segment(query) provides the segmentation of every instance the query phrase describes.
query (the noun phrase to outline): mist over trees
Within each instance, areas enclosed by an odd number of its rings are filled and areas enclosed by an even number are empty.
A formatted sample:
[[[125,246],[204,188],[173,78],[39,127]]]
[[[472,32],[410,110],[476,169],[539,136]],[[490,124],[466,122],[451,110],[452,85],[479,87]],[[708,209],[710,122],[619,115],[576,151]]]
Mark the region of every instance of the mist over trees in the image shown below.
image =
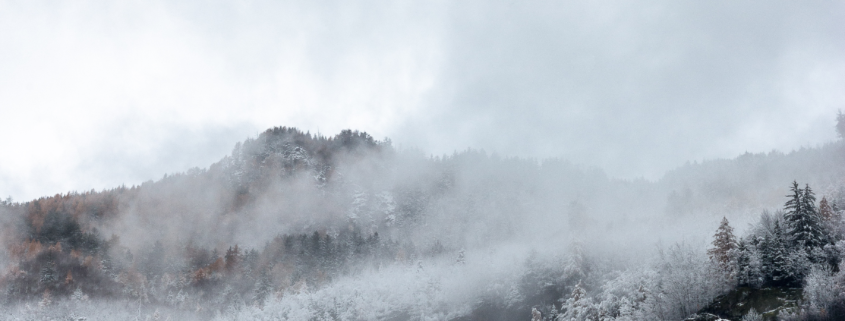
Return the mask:
[[[601,170],[554,159],[538,160],[502,157],[471,149],[444,156],[427,156],[420,151],[394,148],[389,140],[377,140],[365,133],[347,130],[329,138],[279,126],[236,145],[231,153],[205,170],[197,168],[138,185],[101,191],[71,192],[24,202],[0,201],[0,269],[0,300],[4,306],[3,318],[82,317],[92,319],[126,319],[355,320],[680,320],[703,312],[723,313],[719,305],[737,293],[797,293],[794,304],[767,310],[749,305],[732,311],[743,318],[820,319],[834,320],[845,315],[845,282],[840,265],[845,248],[842,212],[845,201],[845,147],[841,141],[787,153],[743,154],[734,159],[687,164],[654,181],[609,179]],[[842,136],[843,115],[839,113],[837,129]]]

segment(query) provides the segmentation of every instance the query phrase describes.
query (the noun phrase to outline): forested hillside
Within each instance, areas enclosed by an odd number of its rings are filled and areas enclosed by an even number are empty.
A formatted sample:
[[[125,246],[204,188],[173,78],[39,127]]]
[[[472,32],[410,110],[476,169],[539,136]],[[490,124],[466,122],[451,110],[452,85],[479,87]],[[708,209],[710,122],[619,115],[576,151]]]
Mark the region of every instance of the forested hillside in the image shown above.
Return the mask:
[[[492,155],[471,149],[444,156],[426,156],[422,151],[398,149],[357,130],[326,137],[283,127],[270,129],[235,146],[231,154],[206,169],[197,168],[138,185],[101,191],[72,192],[25,202],[3,201],[0,212],[2,250],[0,254],[2,318],[179,319],[300,320],[680,320],[705,310],[727,317],[737,309],[717,308],[719,300],[741,290],[781,289],[802,294],[792,305],[763,312],[761,317],[834,320],[843,316],[845,280],[839,266],[845,248],[842,211],[845,206],[845,145],[841,141],[788,153],[744,154],[734,159],[706,161],[682,166],[656,181],[613,179],[599,170],[554,159],[541,161]],[[752,320],[756,316],[747,305],[736,317]]]

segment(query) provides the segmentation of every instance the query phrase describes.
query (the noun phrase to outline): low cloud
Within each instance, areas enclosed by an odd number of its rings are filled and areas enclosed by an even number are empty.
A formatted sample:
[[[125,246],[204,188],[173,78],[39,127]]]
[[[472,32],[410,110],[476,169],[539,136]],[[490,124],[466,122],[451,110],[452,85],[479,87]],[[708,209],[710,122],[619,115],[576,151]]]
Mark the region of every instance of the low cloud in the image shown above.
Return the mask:
[[[834,113],[845,105],[845,54],[839,21],[845,19],[841,4],[826,2],[801,3],[775,2],[763,7],[727,2],[680,4],[666,1],[589,4],[561,2],[523,4],[499,2],[349,2],[342,4],[258,1],[240,4],[160,1],[142,3],[0,3],[1,106],[0,128],[5,152],[0,157],[1,192],[22,200],[69,189],[87,189],[120,182],[153,179],[166,173],[206,164],[229,150],[234,142],[273,126],[294,126],[310,132],[334,133],[346,128],[366,131],[378,138],[390,137],[396,145],[417,147],[435,155],[473,147],[503,155],[540,158],[559,157],[605,169],[611,176],[656,178],[686,161],[729,157],[747,151],[790,150],[834,140]],[[186,133],[208,133],[212,138],[184,138]]]

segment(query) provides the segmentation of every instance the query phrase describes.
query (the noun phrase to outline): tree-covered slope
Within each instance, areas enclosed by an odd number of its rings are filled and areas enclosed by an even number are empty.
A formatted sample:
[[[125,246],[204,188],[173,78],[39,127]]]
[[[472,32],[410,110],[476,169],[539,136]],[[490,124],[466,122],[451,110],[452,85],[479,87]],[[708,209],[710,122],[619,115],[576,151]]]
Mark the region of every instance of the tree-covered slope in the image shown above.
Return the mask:
[[[71,192],[21,203],[2,202],[1,297],[10,310],[22,313],[61,313],[50,302],[71,302],[79,312],[104,299],[138,303],[176,315],[188,310],[199,318],[217,317],[296,319],[304,315],[319,319],[477,319],[492,315],[532,315],[584,318],[598,315],[609,320],[655,318],[674,321],[697,311],[736,284],[736,277],[721,277],[704,251],[721,217],[755,226],[736,226],[741,238],[760,234],[759,213],[782,208],[787,185],[794,180],[813,186],[820,197],[843,204],[843,146],[841,142],[786,153],[748,154],[729,160],[716,160],[682,166],[656,181],[612,179],[601,171],[554,159],[541,161],[502,157],[472,150],[432,158],[414,150],[399,150],[362,132],[344,131],[333,137],[318,136],[285,127],[272,129],[236,145],[231,154],[206,169],[192,169],[138,185],[101,191]],[[35,300],[48,307],[35,311],[13,310]]]

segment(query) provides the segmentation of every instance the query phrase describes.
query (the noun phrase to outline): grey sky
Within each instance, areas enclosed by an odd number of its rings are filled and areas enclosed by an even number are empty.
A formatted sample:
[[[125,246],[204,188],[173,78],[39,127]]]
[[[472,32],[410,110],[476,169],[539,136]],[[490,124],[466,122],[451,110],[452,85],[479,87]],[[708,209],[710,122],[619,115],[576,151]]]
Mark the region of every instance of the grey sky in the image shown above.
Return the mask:
[[[234,143],[272,126],[290,126],[331,135],[345,128],[364,130],[378,138],[389,137],[399,146],[415,146],[436,155],[472,147],[511,156],[560,157],[603,168],[613,176],[654,178],[686,161],[735,156],[743,152],[785,151],[832,141],[835,111],[845,106],[845,3],[832,1],[768,2],[706,1],[595,2],[559,1],[537,2],[451,1],[259,1],[238,3],[199,1],[76,2],[0,1],[0,194],[23,200],[56,193],[137,183],[196,166],[205,167],[230,151]]]

